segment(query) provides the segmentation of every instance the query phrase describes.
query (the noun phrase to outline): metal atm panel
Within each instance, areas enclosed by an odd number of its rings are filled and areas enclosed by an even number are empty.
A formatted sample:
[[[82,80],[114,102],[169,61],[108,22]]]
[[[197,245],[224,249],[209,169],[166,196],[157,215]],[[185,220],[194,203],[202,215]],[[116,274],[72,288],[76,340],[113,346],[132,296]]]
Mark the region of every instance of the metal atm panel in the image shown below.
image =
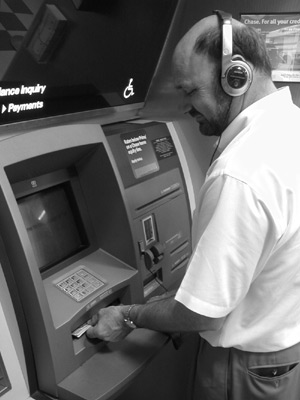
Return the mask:
[[[135,248],[135,262],[141,273],[144,300],[163,291],[175,289],[179,284],[184,274],[191,251],[190,227],[191,221],[189,204],[185,182],[180,162],[170,131],[166,123],[152,122],[141,124],[130,123],[113,125],[104,129],[109,144],[115,159],[122,182],[129,213],[133,222],[133,240]]]

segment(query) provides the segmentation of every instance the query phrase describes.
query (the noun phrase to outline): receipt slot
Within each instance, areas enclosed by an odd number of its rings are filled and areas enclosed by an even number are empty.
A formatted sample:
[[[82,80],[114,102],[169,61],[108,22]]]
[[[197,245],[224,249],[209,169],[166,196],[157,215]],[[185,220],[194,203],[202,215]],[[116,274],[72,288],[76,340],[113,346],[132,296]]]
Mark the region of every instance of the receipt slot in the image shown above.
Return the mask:
[[[60,126],[11,136],[0,143],[0,232],[4,245],[0,253],[0,259],[12,296],[24,309],[16,308],[16,313],[26,352],[32,352],[39,391],[62,400],[102,400],[115,398],[166,343],[166,335],[139,329],[133,332],[122,342],[114,344],[88,340],[80,331],[89,318],[100,308],[111,305],[141,303],[153,295],[178,285],[183,275],[190,252],[190,219],[187,195],[179,160],[171,137],[165,124],[150,123],[143,126],[131,124],[119,124],[103,129],[98,125]],[[147,254],[153,254],[153,262],[147,262]]]

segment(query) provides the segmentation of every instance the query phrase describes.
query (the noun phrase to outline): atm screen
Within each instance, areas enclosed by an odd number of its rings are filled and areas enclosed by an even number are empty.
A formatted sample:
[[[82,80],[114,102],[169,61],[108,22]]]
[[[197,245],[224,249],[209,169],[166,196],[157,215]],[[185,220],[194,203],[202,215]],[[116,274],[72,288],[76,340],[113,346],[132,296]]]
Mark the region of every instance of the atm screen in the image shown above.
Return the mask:
[[[75,254],[88,246],[88,242],[70,185],[66,182],[43,190],[18,199],[18,204],[37,262],[39,268],[41,272]]]

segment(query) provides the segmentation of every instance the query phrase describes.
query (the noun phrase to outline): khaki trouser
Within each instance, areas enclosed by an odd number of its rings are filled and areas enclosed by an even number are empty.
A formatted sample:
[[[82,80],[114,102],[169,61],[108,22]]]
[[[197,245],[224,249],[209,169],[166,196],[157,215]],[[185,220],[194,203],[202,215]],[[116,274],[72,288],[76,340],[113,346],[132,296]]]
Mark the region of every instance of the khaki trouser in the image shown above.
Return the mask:
[[[209,345],[205,340],[201,339],[197,365],[194,378],[194,391],[193,400],[300,400],[300,343],[290,348],[276,352],[264,353],[258,353],[246,352],[232,348],[215,348]]]

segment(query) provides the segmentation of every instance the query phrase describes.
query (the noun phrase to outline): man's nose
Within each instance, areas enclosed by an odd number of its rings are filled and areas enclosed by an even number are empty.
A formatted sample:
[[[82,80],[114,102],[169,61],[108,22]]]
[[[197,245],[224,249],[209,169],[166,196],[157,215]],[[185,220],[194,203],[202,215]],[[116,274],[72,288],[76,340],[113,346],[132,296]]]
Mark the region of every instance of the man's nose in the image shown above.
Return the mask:
[[[194,118],[198,115],[198,111],[192,106],[187,106],[189,107],[184,107],[182,110],[184,114],[188,114],[193,118]]]
[[[189,114],[192,108],[193,108],[189,102],[187,102],[187,101],[183,99],[181,102],[181,104],[179,106],[179,111],[184,114]]]
[[[200,113],[193,107],[191,107],[188,112],[189,115],[193,118],[194,118]]]

